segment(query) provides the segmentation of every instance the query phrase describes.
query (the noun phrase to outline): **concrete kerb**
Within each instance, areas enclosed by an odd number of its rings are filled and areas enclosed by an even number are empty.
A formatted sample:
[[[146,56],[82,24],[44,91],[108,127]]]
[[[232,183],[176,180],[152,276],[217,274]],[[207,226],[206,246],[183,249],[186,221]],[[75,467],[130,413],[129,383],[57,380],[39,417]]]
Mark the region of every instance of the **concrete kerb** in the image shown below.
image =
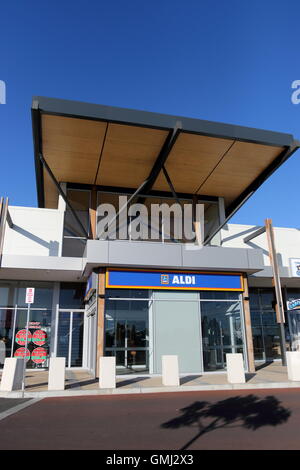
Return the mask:
[[[100,389],[94,390],[53,391],[25,392],[23,396],[21,391],[5,392],[0,392],[0,397],[7,398],[44,398],[73,397],[111,395],[125,395],[162,393],[179,392],[179,393],[186,392],[204,391],[241,390],[271,389],[300,388],[300,382],[275,382],[273,383],[245,384],[233,384],[190,386],[174,386],[152,387],[138,387],[127,389]]]

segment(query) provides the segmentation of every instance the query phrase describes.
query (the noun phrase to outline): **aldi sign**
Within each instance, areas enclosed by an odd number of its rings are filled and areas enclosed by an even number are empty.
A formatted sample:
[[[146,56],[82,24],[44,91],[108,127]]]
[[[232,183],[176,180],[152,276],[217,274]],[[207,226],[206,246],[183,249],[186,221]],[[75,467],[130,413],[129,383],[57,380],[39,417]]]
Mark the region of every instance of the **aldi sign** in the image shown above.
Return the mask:
[[[109,269],[106,274],[106,288],[129,288],[150,289],[189,290],[216,290],[243,291],[243,280],[241,274],[231,273],[192,272],[186,271],[182,272],[170,271],[158,272],[160,271],[136,270]]]

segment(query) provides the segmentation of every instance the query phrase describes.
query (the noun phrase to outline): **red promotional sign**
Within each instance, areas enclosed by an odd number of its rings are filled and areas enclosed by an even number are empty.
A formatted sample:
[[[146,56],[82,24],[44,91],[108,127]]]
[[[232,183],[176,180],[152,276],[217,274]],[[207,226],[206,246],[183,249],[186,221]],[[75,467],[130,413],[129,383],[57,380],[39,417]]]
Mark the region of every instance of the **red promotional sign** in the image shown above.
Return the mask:
[[[47,357],[47,351],[45,348],[39,347],[37,348],[35,348],[32,352],[31,358],[34,363],[39,364],[43,363],[46,361]]]
[[[30,352],[27,348],[26,351],[24,347],[21,347],[16,350],[14,354],[14,357],[19,357],[24,358],[26,355],[26,363],[30,358]]]
[[[32,335],[32,340],[35,345],[41,346],[45,344],[47,337],[46,333],[42,330],[36,330]]]
[[[21,329],[23,330],[20,330],[16,333],[15,340],[19,345],[25,345],[26,343],[26,329]],[[29,343],[31,340],[32,336],[30,331],[28,329],[28,336],[27,338]]]

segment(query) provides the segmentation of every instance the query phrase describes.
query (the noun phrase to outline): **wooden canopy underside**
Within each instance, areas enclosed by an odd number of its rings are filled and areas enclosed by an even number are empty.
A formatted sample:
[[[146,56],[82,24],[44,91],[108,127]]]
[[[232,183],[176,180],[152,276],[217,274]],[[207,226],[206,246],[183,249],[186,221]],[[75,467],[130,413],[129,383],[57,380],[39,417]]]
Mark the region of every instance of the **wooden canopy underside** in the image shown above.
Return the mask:
[[[41,123],[43,155],[59,183],[65,182],[128,188],[137,188],[149,175],[168,135],[168,131],[154,128],[53,115],[43,113]],[[181,131],[168,156],[165,165],[176,192],[224,197],[226,206],[233,202],[283,151],[284,147],[267,145],[224,138],[214,137]],[[44,169],[45,208],[57,208],[58,191]],[[170,191],[169,185],[161,171],[153,186],[152,190]]]

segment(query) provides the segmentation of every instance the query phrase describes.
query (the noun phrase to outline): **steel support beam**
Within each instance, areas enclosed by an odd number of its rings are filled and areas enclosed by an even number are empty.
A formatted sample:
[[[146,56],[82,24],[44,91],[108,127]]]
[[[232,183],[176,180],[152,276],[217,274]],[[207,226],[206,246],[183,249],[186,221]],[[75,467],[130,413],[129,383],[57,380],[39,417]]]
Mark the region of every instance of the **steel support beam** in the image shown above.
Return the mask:
[[[174,187],[166,169],[164,165],[163,164],[162,168],[164,175],[169,186],[171,190],[171,192],[174,198],[179,205],[180,205],[180,201]]]
[[[80,227],[84,234],[88,240],[89,236],[87,232],[79,218],[76,213],[69,201],[66,195],[62,189],[59,183],[56,179],[54,175],[46,161],[41,153],[39,155],[40,160],[56,187],[59,193],[62,197],[66,204],[70,210],[74,218]]]
[[[295,144],[289,147],[285,148],[281,153],[261,174],[241,193],[239,197],[230,204],[226,210],[226,216],[233,216],[236,212],[249,198],[274,172],[299,148],[299,142],[295,142]]]
[[[143,194],[146,195],[150,192],[153,186],[169,155],[169,154],[179,135],[181,127],[181,122],[176,122],[174,129],[170,130],[162,148],[154,164],[143,188]],[[140,203],[144,202],[144,198],[138,201]]]
[[[204,241],[204,245],[207,245],[212,239],[228,222],[233,216],[240,208],[269,176],[278,168],[300,147],[300,143],[296,140],[293,145],[287,148],[260,174],[236,200],[226,209],[226,216],[222,223],[220,223],[219,227],[212,232]]]
[[[181,123],[177,122],[175,128],[169,131],[168,135],[152,169],[148,177],[138,188],[130,197],[127,202],[111,220],[106,226],[106,227],[98,237],[99,239],[103,234],[115,221],[124,210],[143,192],[143,195],[147,195],[152,188],[159,174],[162,169],[173,146],[179,134],[180,130]],[[138,199],[137,203],[143,203],[145,197]]]

